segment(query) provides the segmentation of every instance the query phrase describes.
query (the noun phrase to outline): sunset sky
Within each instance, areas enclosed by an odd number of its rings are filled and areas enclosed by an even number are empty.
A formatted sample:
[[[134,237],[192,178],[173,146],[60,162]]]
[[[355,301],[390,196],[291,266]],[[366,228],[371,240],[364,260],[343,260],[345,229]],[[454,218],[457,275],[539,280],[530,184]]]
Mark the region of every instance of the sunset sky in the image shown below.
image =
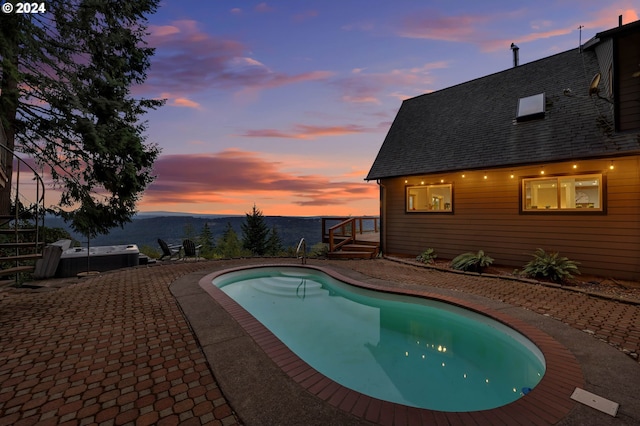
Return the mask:
[[[139,205],[139,211],[167,211],[220,214],[245,214],[255,204],[267,215],[347,215],[378,214],[378,186],[364,180],[403,99],[438,90],[512,67],[511,42],[520,46],[520,64],[578,47],[581,27],[583,43],[599,32],[617,26],[620,14],[625,24],[637,20],[640,13],[640,0],[543,0],[523,2],[506,1],[406,0],[313,0],[231,1],[163,0],[157,14],[150,17],[149,44],[157,49],[145,85],[134,90],[137,96],[168,99],[166,106],[148,114],[148,141],[158,144],[163,151],[155,166],[156,180],[146,191]]]

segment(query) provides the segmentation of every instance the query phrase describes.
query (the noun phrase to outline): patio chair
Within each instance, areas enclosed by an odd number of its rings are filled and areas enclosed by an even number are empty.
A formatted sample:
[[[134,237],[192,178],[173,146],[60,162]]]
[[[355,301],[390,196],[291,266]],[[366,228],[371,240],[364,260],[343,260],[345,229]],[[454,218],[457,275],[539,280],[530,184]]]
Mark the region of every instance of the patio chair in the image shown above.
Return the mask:
[[[185,239],[182,246],[183,250],[183,254],[184,258],[190,257],[194,257],[197,261],[199,257],[200,251],[202,245],[197,245],[192,241],[188,239]]]
[[[168,245],[163,239],[157,239],[159,245],[160,245],[163,255],[158,259],[161,260],[165,257],[168,257],[170,261],[174,256],[179,258],[182,247],[178,245]]]

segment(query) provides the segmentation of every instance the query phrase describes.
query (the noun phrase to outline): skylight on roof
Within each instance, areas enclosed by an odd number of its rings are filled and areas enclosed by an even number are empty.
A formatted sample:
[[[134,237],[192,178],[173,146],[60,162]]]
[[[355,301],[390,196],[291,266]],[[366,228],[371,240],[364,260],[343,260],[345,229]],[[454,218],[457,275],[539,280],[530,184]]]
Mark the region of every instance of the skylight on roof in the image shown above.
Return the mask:
[[[539,118],[543,118],[545,113],[545,94],[541,93],[536,95],[520,98],[518,102],[518,107],[516,121],[524,121]]]

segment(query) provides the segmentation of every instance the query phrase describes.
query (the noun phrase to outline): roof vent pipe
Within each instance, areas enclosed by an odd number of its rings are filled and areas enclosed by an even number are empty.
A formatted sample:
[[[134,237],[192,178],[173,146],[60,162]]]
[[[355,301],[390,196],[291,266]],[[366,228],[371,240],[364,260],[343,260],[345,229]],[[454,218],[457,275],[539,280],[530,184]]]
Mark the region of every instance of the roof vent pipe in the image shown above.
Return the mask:
[[[519,65],[519,47],[513,43],[511,44],[511,48],[513,52],[513,66],[516,67]]]
[[[619,15],[618,22],[619,26],[623,26],[623,15]]]

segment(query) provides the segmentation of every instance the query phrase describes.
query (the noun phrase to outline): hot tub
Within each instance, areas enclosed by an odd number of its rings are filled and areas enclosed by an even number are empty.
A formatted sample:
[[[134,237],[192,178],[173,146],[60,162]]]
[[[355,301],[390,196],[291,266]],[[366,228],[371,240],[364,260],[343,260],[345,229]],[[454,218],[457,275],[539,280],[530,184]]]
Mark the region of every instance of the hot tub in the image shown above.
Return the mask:
[[[89,259],[87,259],[87,247],[75,247],[63,251],[56,272],[56,277],[69,277],[76,276],[79,272],[96,271],[101,272],[139,265],[139,258],[140,254],[137,245],[133,244],[127,245],[99,246],[89,248]]]

